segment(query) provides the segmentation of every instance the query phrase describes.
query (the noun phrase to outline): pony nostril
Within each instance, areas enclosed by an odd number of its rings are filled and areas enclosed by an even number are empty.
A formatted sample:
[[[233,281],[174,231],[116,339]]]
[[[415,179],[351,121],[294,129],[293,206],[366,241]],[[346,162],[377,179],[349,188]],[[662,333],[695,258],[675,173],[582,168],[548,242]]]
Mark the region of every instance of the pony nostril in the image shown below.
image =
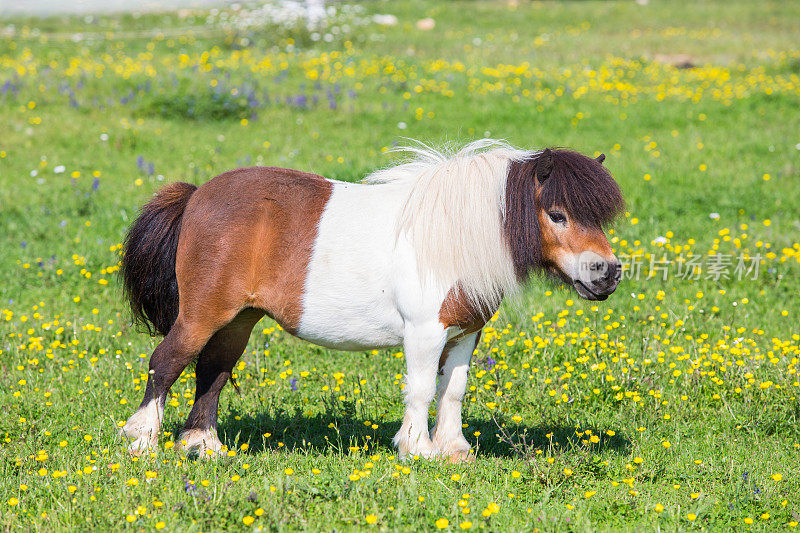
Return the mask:
[[[621,267],[620,263],[616,262],[607,262],[605,263],[598,263],[599,267],[598,270],[605,269],[604,275],[593,282],[597,285],[606,284],[613,280],[619,280],[621,272]]]
[[[621,264],[618,262],[609,262],[606,274],[606,278],[610,280],[613,279],[618,281],[620,279],[621,271]]]

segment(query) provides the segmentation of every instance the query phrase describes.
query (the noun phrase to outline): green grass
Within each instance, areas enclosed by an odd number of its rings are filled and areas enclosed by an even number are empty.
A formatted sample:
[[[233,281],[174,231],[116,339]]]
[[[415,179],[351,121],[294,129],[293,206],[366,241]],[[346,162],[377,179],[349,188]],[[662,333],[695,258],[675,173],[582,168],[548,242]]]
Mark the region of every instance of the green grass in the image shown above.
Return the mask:
[[[800,94],[800,2],[521,2],[401,2],[365,3],[366,13],[395,13],[398,27],[354,26],[328,43],[314,42],[308,32],[271,28],[235,33],[204,25],[205,13],[186,18],[171,14],[4,20],[16,33],[0,38],[0,404],[0,524],[7,530],[127,529],[212,530],[418,530],[467,525],[488,530],[771,530],[795,527],[800,518],[800,410],[797,368],[800,355],[800,170],[797,123]],[[473,364],[465,410],[465,434],[477,449],[477,464],[456,466],[421,460],[399,463],[390,443],[402,417],[403,354],[398,350],[363,353],[334,352],[295,340],[266,321],[258,325],[237,371],[241,392],[226,387],[220,406],[220,438],[236,455],[216,462],[194,462],[171,447],[194,397],[191,368],[173,388],[159,453],[130,459],[116,431],[141,400],[153,340],[132,328],[116,274],[120,243],[139,206],[162,184],[177,179],[200,183],[237,165],[284,165],[352,181],[395,160],[381,152],[406,138],[463,142],[486,134],[526,147],[567,145],[588,153],[603,152],[628,201],[628,212],[610,234],[617,254],[641,256],[643,276],[624,280],[613,297],[598,305],[579,300],[575,294],[536,280],[518,303],[505,307],[485,331]],[[647,275],[651,258],[708,257],[761,257],[757,279],[712,279],[707,268],[694,280]],[[665,62],[686,53],[696,68],[676,69]],[[428,15],[437,21],[434,33],[416,30],[415,21]]]

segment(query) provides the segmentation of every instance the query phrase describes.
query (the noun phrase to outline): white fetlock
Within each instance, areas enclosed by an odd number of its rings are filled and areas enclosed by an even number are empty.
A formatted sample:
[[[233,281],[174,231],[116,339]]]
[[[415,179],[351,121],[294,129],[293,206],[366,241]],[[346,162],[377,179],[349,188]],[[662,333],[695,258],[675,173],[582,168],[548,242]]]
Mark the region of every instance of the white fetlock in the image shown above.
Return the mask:
[[[128,450],[131,455],[140,456],[155,450],[157,446],[157,436],[151,437],[148,435],[143,435],[133,440],[128,447]]]
[[[129,440],[136,440],[144,436],[150,437],[153,436],[157,437],[161,425],[162,415],[158,402],[152,401],[145,406],[138,409],[127,421],[121,429],[121,434]]]
[[[141,455],[156,448],[158,443],[158,436],[161,424],[162,416],[159,402],[151,401],[145,406],[140,408],[129,418],[124,426],[120,430],[121,435],[129,441],[128,451],[134,455]]]
[[[427,439],[419,439],[416,444],[416,446],[411,446],[409,450],[409,454],[411,457],[418,456],[427,459],[435,458],[438,454],[438,451],[431,440],[426,438]]]
[[[204,430],[192,429],[182,433],[180,439],[184,451],[188,454],[197,454],[198,458],[205,459],[216,458],[221,454],[222,444],[214,430]]]
[[[408,430],[401,428],[394,438],[394,443],[397,448],[400,459],[405,459],[410,457],[419,456],[425,458],[431,458],[437,455],[437,450],[430,438],[420,433],[414,435],[410,435]]]
[[[442,434],[434,434],[433,443],[436,448],[439,455],[446,459],[451,463],[475,462],[475,455],[471,453],[471,447],[467,440],[460,434],[449,438],[440,436]]]
[[[463,452],[468,452],[471,448],[470,443],[460,434],[452,437],[445,437],[438,435],[434,435],[433,443],[437,450],[443,455],[448,455],[452,453]]]

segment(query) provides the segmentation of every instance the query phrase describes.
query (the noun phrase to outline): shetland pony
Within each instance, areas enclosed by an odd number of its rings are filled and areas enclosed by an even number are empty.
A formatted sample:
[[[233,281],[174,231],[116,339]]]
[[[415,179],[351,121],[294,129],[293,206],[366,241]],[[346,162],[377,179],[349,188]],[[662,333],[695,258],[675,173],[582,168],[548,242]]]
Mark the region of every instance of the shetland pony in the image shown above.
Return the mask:
[[[216,432],[219,395],[247,344],[253,326],[266,314],[293,335],[319,345],[344,351],[403,346],[407,365],[404,422],[393,440],[401,455],[443,456],[453,461],[470,459],[470,445],[462,434],[461,408],[470,361],[482,328],[506,296],[515,293],[531,274],[544,271],[573,286],[583,299],[603,300],[616,289],[621,269],[602,228],[624,208],[619,187],[602,164],[604,156],[594,159],[563,148],[524,152],[499,141],[482,140],[450,156],[422,145],[412,149],[411,161],[371,174],[364,183],[339,182],[295,170],[266,167],[241,168],[220,175],[199,187],[185,183],[167,184],[144,206],[126,238],[122,266],[123,283],[135,318],[153,334],[165,335],[150,357],[148,379],[142,404],[121,429],[135,454],[156,446],[167,393],[184,368],[196,359],[196,396],[180,440],[187,451],[213,456],[222,446]],[[435,396],[439,399],[435,427],[429,432],[428,409]]]

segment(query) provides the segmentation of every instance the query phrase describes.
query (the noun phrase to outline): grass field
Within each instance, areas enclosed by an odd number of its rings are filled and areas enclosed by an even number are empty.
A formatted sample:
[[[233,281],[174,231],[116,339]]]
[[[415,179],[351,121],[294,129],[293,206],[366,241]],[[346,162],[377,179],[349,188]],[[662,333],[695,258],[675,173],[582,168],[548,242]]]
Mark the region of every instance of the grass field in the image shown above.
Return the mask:
[[[0,528],[13,531],[94,530],[460,530],[778,530],[795,528],[800,520],[800,282],[800,2],[652,2],[644,7],[634,2],[371,2],[338,13],[322,31],[247,24],[239,11],[0,20],[0,309]],[[485,136],[503,138],[526,148],[563,144],[591,154],[603,152],[628,201],[628,211],[608,236],[632,269],[607,302],[587,303],[566,289],[536,280],[518,304],[504,307],[487,327],[475,355],[465,406],[465,434],[476,447],[478,463],[458,466],[422,460],[400,462],[390,444],[402,418],[403,352],[352,353],[329,351],[295,340],[266,319],[257,326],[236,373],[241,392],[226,387],[220,406],[220,436],[230,450],[225,460],[197,462],[178,453],[177,433],[193,402],[194,378],[190,368],[173,388],[158,454],[131,459],[116,431],[142,397],[149,355],[157,341],[132,328],[117,276],[121,243],[138,207],[162,184],[178,179],[199,184],[232,167],[258,164],[291,167],[355,181],[398,157],[384,152],[407,137],[460,143]],[[373,14],[395,14],[399,24],[383,27],[370,20]],[[436,20],[432,32],[416,28],[423,16]]]

